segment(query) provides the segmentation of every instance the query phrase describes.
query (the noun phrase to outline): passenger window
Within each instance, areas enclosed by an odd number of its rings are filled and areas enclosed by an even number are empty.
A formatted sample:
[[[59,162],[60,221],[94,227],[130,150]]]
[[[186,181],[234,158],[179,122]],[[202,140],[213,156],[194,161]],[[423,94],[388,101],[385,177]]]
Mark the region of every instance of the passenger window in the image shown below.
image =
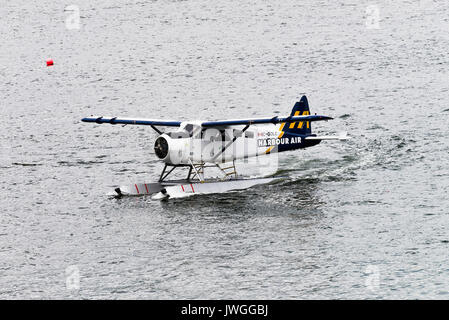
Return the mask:
[[[250,131],[245,131],[245,138],[254,138],[254,132]]]
[[[243,130],[235,129],[233,131],[234,138],[235,137],[237,138],[242,137],[243,134],[242,131]]]

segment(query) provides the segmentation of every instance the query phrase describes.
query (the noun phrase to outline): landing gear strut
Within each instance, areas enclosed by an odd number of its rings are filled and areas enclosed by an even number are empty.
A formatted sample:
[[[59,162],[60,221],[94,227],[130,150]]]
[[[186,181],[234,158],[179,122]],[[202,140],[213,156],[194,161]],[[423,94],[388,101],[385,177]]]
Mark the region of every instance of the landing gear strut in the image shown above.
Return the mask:
[[[193,180],[197,180],[201,182],[201,183],[205,182],[204,171],[205,167],[215,167],[219,169],[224,175],[220,180],[226,180],[229,178],[237,178],[237,173],[235,163],[235,161],[232,161],[232,165],[226,163],[222,165],[226,166],[220,166],[219,164],[211,165],[207,165],[204,163],[193,163],[190,159],[189,161],[190,164],[177,165],[165,164],[160,176],[159,183],[165,181],[170,174],[178,167],[188,167],[189,169],[186,180],[190,181]]]

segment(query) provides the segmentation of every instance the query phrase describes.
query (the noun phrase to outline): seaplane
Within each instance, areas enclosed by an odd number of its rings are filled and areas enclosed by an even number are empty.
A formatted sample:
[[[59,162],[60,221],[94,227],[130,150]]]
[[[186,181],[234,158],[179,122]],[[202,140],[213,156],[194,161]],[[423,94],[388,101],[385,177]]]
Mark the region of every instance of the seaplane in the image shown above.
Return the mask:
[[[237,173],[236,161],[249,158],[306,148],[318,145],[322,140],[346,140],[348,137],[346,131],[337,136],[318,136],[312,133],[311,122],[332,120],[332,117],[310,113],[308,100],[305,95],[294,105],[289,116],[279,117],[256,118],[210,121],[195,120],[187,121],[92,116],[81,119],[81,121],[97,124],[112,124],[149,126],[158,134],[154,144],[154,153],[165,164],[157,182],[139,183],[117,187],[114,191],[114,197],[150,195],[154,199],[163,200],[163,199],[184,197],[199,194],[219,193],[246,189],[257,185],[270,183],[279,178],[275,176],[248,178]],[[176,168],[186,169],[187,173],[184,179],[167,179]],[[212,166],[221,175],[212,178],[205,174]]]

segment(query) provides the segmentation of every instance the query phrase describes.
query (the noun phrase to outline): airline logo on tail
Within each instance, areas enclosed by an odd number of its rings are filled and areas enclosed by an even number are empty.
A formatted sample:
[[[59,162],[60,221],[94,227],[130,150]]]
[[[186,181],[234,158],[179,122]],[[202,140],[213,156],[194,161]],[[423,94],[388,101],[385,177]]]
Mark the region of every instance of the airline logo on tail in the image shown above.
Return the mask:
[[[297,129],[302,129],[304,124],[302,121],[298,123]],[[292,122],[289,126],[289,129],[294,129],[296,125],[296,122]],[[300,112],[301,111],[296,111],[294,115],[294,116],[298,116],[301,115]],[[305,111],[301,114],[304,115],[310,115],[310,113],[309,111]],[[308,121],[306,121],[306,124],[307,128],[310,128],[310,122]],[[280,130],[282,131],[283,127],[283,125],[282,125]]]

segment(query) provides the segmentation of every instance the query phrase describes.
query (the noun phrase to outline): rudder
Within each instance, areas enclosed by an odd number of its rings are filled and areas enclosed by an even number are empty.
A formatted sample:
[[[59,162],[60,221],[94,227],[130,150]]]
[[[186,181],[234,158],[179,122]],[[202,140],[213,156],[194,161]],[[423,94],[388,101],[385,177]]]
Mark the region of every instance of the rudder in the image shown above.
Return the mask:
[[[293,122],[289,124],[287,122],[284,126],[283,130],[285,133],[304,134],[311,134],[311,125],[310,121],[302,121],[300,122]],[[310,115],[309,103],[305,95],[299,100],[301,101],[296,102],[291,112],[291,116]]]

